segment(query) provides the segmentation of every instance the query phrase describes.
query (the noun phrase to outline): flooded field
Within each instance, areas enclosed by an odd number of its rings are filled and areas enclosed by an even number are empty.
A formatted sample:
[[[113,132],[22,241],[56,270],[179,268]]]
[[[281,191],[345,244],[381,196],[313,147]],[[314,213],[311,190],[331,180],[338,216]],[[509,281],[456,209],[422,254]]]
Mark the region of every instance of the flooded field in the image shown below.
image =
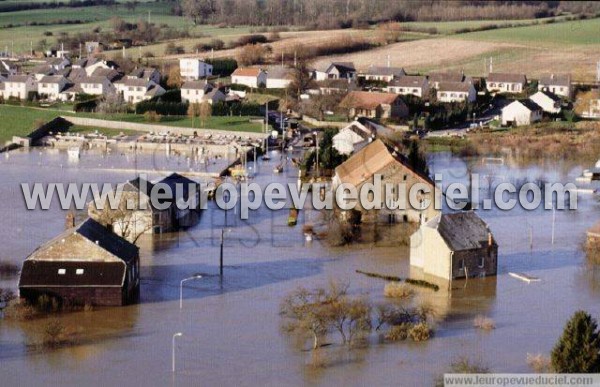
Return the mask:
[[[426,343],[380,343],[374,338],[367,347],[348,350],[335,343],[324,349],[332,363],[326,368],[311,367],[312,356],[308,344],[302,345],[282,331],[279,307],[283,297],[298,286],[321,286],[331,279],[349,281],[351,294],[366,295],[375,302],[383,302],[384,281],[355,273],[359,270],[406,277],[410,274],[408,247],[376,247],[368,244],[333,249],[321,241],[305,242],[301,230],[303,221],[320,217],[315,211],[302,211],[298,227],[287,227],[287,211],[273,212],[265,208],[251,212],[249,221],[236,220],[237,211],[222,212],[211,203],[197,226],[183,232],[140,238],[142,270],[141,302],[136,305],[57,315],[78,336],[77,345],[43,353],[25,344],[44,324],[45,318],[24,322],[0,321],[0,380],[7,385],[122,385],[128,382],[153,385],[251,386],[262,385],[381,385],[428,386],[460,355],[480,360],[495,372],[529,372],[526,361],[527,353],[549,353],[570,314],[581,307],[597,317],[600,313],[600,273],[587,267],[580,246],[586,230],[599,219],[600,204],[594,196],[580,194],[577,211],[556,211],[554,245],[552,241],[552,211],[515,209],[508,212],[496,210],[478,212],[490,226],[499,245],[498,277],[460,282],[438,292],[419,290],[417,296],[430,302],[438,315],[435,337]],[[104,155],[84,154],[78,163],[68,163],[66,152],[32,150],[13,153],[0,161],[0,240],[2,247],[1,259],[19,264],[40,244],[63,231],[66,214],[55,206],[47,211],[26,211],[19,184],[39,182],[121,182],[136,176],[125,169],[189,170],[200,166],[188,165],[185,157],[167,158],[164,153],[147,156]],[[527,169],[502,165],[486,166],[474,159],[469,167],[485,181],[497,182],[524,179],[562,182],[573,181],[587,165],[574,168],[553,164]],[[446,154],[430,155],[430,171],[444,174],[444,182],[468,180],[466,162]],[[288,166],[281,175],[273,175],[272,168],[280,162],[280,155],[273,152],[271,161],[256,163],[256,182],[296,182],[297,171]],[[480,313],[495,320],[496,329],[490,332],[473,329],[473,318]],[[221,228],[225,228],[225,277],[220,281],[218,263]],[[177,373],[171,374],[171,340],[175,332],[184,334],[176,340]],[[526,272],[542,281],[528,284],[509,276],[508,272]],[[200,273],[204,278],[187,282],[183,289],[183,309],[179,308],[179,280]],[[0,282],[3,287],[16,287],[16,278]],[[485,198],[487,188],[482,181],[481,196]]]

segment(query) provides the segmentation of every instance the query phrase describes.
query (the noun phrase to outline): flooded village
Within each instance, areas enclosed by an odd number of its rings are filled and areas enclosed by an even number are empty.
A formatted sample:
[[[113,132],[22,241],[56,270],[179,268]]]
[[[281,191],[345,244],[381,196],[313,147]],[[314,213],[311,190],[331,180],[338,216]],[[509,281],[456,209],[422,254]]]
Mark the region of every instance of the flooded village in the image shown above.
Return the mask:
[[[449,374],[594,374],[600,370],[600,343],[587,343],[577,329],[596,335],[600,292],[600,65],[585,58],[577,69],[510,64],[499,45],[477,54],[477,67],[464,59],[414,66],[410,54],[392,57],[397,45],[464,35],[558,26],[570,23],[597,23],[599,13],[557,2],[544,2],[543,17],[537,4],[518,2],[526,24],[488,27],[468,23],[490,19],[479,14],[483,8],[518,20],[511,5],[447,3],[416,6],[421,12],[382,22],[388,4],[375,0],[372,14],[348,0],[344,27],[292,26],[242,29],[223,24],[225,9],[200,11],[196,2],[121,2],[57,5],[55,9],[104,12],[112,17],[91,33],[45,35],[53,47],[0,50],[0,189],[0,242],[0,356],[2,385],[155,385],[162,386],[357,385],[444,386]],[[328,51],[303,35],[339,31],[354,33]],[[434,17],[437,31],[410,23],[433,23],[425,15],[437,7],[473,14],[461,22],[444,13]],[[54,12],[54,8],[30,4],[22,9],[0,8],[0,15]],[[216,1],[214,5],[244,14],[240,4]],[[451,29],[443,23],[467,23],[469,31]],[[114,13],[127,6],[138,21]],[[98,196],[90,185],[109,187]],[[560,192],[547,189],[553,184],[566,189]],[[72,25],[100,23],[98,18]],[[175,27],[190,22],[185,33]]]

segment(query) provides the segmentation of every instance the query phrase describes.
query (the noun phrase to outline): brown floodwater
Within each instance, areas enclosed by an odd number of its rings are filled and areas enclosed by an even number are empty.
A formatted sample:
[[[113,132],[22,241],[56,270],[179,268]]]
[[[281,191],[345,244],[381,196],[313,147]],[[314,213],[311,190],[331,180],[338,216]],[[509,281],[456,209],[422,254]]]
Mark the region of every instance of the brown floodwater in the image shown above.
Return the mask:
[[[0,378],[2,385],[182,385],[223,386],[340,385],[381,385],[428,386],[458,357],[477,359],[496,372],[529,372],[526,361],[527,353],[549,353],[571,313],[583,308],[600,318],[600,274],[587,267],[580,246],[586,230],[599,219],[600,205],[593,195],[579,195],[578,211],[556,211],[555,244],[551,243],[552,211],[496,210],[479,212],[492,228],[499,245],[498,277],[454,283],[451,290],[418,290],[417,298],[433,305],[437,315],[435,337],[424,343],[381,343],[374,332],[366,347],[348,349],[341,346],[333,334],[326,342],[333,344],[321,350],[328,367],[315,367],[309,343],[302,343],[282,331],[279,307],[283,296],[299,286],[309,287],[324,286],[330,279],[350,282],[351,294],[368,296],[374,303],[382,303],[384,281],[355,273],[356,269],[406,277],[410,273],[407,247],[378,247],[366,244],[334,249],[321,241],[305,242],[300,228],[304,219],[318,220],[319,214],[301,210],[299,226],[287,227],[287,211],[256,210],[247,221],[236,220],[237,210],[226,214],[211,203],[197,226],[182,232],[141,238],[142,283],[140,304],[130,306],[56,315],[76,336],[76,345],[51,351],[40,351],[28,345],[48,320],[44,318],[26,322],[0,321]],[[118,171],[125,168],[187,170],[201,167],[188,163],[185,157],[166,157],[164,153],[133,158],[120,154],[103,155],[85,152],[79,162],[69,163],[66,152],[36,149],[31,151],[18,151],[0,159],[0,224],[1,260],[19,263],[39,245],[63,230],[65,213],[55,205],[49,210],[26,211],[20,188],[22,182],[120,182],[135,177],[129,172]],[[525,179],[572,182],[585,166],[570,169],[559,163],[524,169],[514,166],[486,166],[472,159],[471,168],[492,184]],[[431,171],[445,174],[446,181],[467,181],[465,162],[448,154],[430,155]],[[258,162],[256,182],[266,183],[270,181],[296,182],[297,171],[289,167],[280,175],[273,175],[272,168],[279,163],[279,154],[273,153],[270,163]],[[489,333],[472,328],[474,316],[481,314],[493,318],[497,328]],[[218,264],[220,229],[228,228],[224,249],[225,277],[220,281]],[[183,309],[179,309],[179,280],[200,272],[205,278],[185,283]],[[177,373],[171,373],[171,339],[175,332],[183,332],[176,345]],[[512,270],[539,277],[542,281],[528,284],[508,275]],[[0,281],[1,287],[16,287],[17,278]],[[481,197],[486,197],[487,188],[482,182]]]

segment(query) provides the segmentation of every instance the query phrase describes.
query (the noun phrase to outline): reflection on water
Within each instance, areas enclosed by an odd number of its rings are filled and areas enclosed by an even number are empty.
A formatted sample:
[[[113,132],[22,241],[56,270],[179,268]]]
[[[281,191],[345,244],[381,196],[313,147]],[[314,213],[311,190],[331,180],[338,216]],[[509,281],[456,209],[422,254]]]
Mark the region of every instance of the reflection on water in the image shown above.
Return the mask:
[[[40,319],[22,323],[0,322],[0,377],[6,385],[77,384],[97,385],[120,384],[129,379],[150,385],[297,385],[301,384],[390,385],[431,385],[434,377],[458,356],[481,357],[483,362],[497,372],[527,372],[526,353],[549,352],[559,335],[566,320],[575,309],[585,308],[598,317],[600,313],[598,271],[583,269],[584,259],[578,245],[586,229],[596,222],[600,213],[596,199],[581,195],[577,212],[556,211],[555,244],[551,245],[551,212],[539,210],[481,211],[480,215],[490,226],[499,244],[499,277],[456,281],[437,292],[418,288],[417,301],[426,301],[435,307],[438,317],[436,337],[425,343],[383,344],[374,339],[368,347],[349,350],[333,345],[328,348],[330,367],[309,367],[313,354],[298,347],[280,328],[279,304],[286,293],[299,286],[321,286],[331,279],[350,282],[352,295],[368,295],[374,303],[385,302],[382,280],[357,274],[356,269],[405,277],[411,274],[407,247],[378,247],[366,244],[331,249],[322,241],[305,242],[300,226],[287,227],[287,211],[273,212],[262,208],[251,212],[248,221],[237,220],[237,209],[226,214],[211,203],[198,225],[182,232],[140,238],[142,271],[141,304],[57,316],[80,333],[79,345],[46,353],[29,350],[23,343],[48,320]],[[34,248],[63,230],[65,213],[54,207],[47,211],[26,211],[18,185],[23,182],[121,182],[135,175],[121,171],[137,163],[131,156],[83,154],[80,162],[66,166],[66,153],[38,150],[15,152],[0,161],[0,207],[5,221],[0,225],[3,259],[19,264]],[[519,168],[511,165],[489,166],[471,159],[469,168],[483,177],[493,175],[494,185],[503,180],[530,178],[572,182],[584,166],[572,167],[554,163],[533,168]],[[432,171],[444,173],[445,186],[452,181],[467,181],[467,163],[448,154],[431,155]],[[280,155],[274,152],[269,162],[258,161],[256,182],[296,182],[297,171],[288,166],[281,175],[272,175],[273,167],[280,163]],[[480,313],[494,319],[497,329],[487,333],[473,328],[473,318]],[[163,152],[154,156],[163,169],[187,170],[186,160],[167,160]],[[171,376],[171,340],[174,332],[184,333],[177,343],[177,375]],[[218,264],[221,229],[226,229],[224,245],[225,277],[220,281]],[[541,282],[528,284],[508,276],[511,271],[523,271],[540,278]],[[186,282],[183,289],[183,309],[179,309],[180,279],[201,272],[203,279]],[[139,157],[138,168],[152,168],[153,160]],[[301,211],[300,220],[319,216]],[[3,282],[3,286],[16,286],[16,279]]]

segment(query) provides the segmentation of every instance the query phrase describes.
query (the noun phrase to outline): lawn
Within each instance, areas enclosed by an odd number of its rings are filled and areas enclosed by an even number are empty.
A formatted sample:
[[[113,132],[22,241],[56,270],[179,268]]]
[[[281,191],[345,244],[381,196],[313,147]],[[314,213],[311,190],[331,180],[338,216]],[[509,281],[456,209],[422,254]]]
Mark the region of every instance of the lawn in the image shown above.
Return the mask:
[[[33,129],[37,127],[39,122],[47,122],[65,113],[60,111],[29,108],[25,108],[16,106],[4,105],[0,105],[0,143],[3,143],[8,140],[12,139],[12,136],[24,136],[30,133]]]
[[[554,46],[598,45],[600,45],[599,30],[600,32],[600,18],[595,19],[581,20],[531,26],[492,30],[455,35],[455,37],[471,40],[498,42],[505,42],[515,44]]]

